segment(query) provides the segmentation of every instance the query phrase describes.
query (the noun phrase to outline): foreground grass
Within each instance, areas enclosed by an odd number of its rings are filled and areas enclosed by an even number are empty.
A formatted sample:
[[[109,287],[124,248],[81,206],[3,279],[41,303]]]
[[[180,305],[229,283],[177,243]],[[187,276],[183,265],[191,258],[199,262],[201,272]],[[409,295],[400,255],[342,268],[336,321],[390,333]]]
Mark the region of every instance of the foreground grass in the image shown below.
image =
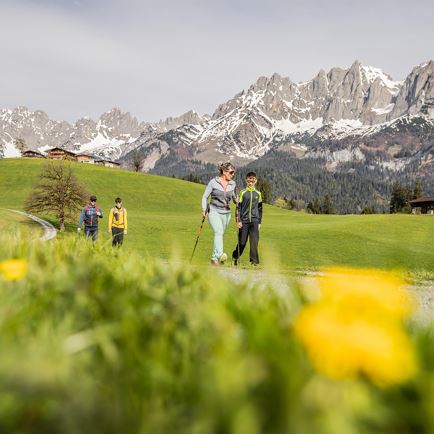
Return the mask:
[[[294,282],[287,293],[225,280],[210,267],[204,272],[187,266],[161,262],[134,252],[113,250],[109,247],[66,236],[50,243],[28,245],[3,234],[0,238],[0,262],[14,258],[27,266],[16,281],[0,280],[0,340],[2,344],[0,363],[0,432],[15,433],[109,434],[126,433],[155,434],[270,433],[275,434],[336,433],[430,433],[434,431],[434,340],[432,331],[413,325],[409,335],[418,355],[418,371],[407,381],[387,387],[373,383],[366,374],[334,381],[314,370],[293,330],[293,324],[300,310],[305,309],[302,294]],[[389,350],[373,345],[367,355],[382,369],[383,357]],[[372,311],[371,322],[386,319]],[[389,298],[384,302],[387,309],[391,306]],[[375,288],[379,294],[384,289],[381,285]],[[343,355],[349,353],[344,344]]]
[[[339,216],[309,215],[266,206],[260,241],[261,262],[268,266],[276,267],[282,272],[297,269],[316,269],[326,266],[339,265],[409,270],[417,275],[425,275],[434,269],[434,251],[430,246],[428,240],[434,239],[434,218],[430,216],[392,215],[359,215]],[[78,164],[73,165],[79,178],[89,191],[96,194],[105,216],[100,232],[100,242],[110,244],[109,235],[106,230],[108,212],[116,196],[121,196],[129,213],[130,229],[125,241],[124,250],[134,251],[153,257],[168,258],[175,253],[182,258],[189,260],[201,219],[200,201],[204,186],[174,179]],[[0,207],[22,209],[23,203],[44,163],[40,160],[12,159],[0,159]],[[194,263],[201,266],[208,263],[212,242],[212,233],[207,223],[195,254]],[[236,231],[233,219],[225,237],[225,249],[230,255],[236,244]],[[247,251],[242,259],[242,263],[248,262]],[[75,230],[75,223],[71,223],[69,230]]]

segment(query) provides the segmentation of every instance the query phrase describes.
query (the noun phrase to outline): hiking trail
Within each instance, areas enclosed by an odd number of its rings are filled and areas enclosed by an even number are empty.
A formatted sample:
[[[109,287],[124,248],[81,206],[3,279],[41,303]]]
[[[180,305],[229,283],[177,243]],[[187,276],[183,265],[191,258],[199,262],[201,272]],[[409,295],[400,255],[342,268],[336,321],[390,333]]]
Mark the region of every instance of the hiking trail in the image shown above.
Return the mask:
[[[19,214],[28,218],[34,221],[43,227],[44,231],[44,233],[40,238],[41,241],[48,241],[55,238],[57,235],[57,231],[52,224],[38,217],[21,211],[10,209],[7,210],[18,214]]]

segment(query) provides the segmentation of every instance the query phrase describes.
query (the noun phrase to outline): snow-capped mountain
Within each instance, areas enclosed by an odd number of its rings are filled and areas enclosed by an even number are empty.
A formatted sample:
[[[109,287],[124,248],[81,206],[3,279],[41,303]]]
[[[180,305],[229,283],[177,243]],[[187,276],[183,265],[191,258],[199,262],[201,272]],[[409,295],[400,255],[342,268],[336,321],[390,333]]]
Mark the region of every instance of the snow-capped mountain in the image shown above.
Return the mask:
[[[73,151],[90,153],[122,161],[127,167],[133,159],[142,159],[142,170],[150,171],[161,165],[186,160],[214,163],[229,158],[241,166],[257,159],[273,149],[285,150],[298,158],[310,158],[321,155],[336,162],[352,159],[363,160],[367,154],[377,155],[385,164],[398,167],[395,160],[400,158],[429,159],[433,140],[434,108],[434,61],[432,60],[414,68],[404,81],[395,81],[380,69],[363,65],[356,61],[349,69],[333,68],[327,73],[322,70],[310,81],[295,83],[288,78],[275,74],[270,77],[261,77],[252,85],[218,107],[212,116],[201,116],[192,111],[175,118],[169,118],[154,124],[141,122],[129,114],[115,109],[102,115],[98,122],[85,117],[74,124],[51,121],[43,111],[31,112],[23,108],[12,110],[0,110],[0,155],[13,156],[17,154],[14,143],[17,138],[23,138],[29,148],[44,150],[53,146],[61,146]]]
[[[129,113],[123,113],[116,107],[105,113],[96,121],[89,118],[81,118],[73,124],[51,120],[43,111],[31,111],[24,107],[18,107],[13,110],[6,109],[0,110],[0,156],[9,157],[20,157],[20,151],[14,146],[17,139],[23,140],[27,148],[43,152],[53,147],[58,146],[77,153],[86,153],[115,160],[119,159],[124,154],[134,148],[133,143],[142,135],[152,137],[183,124],[202,122],[204,120],[192,110],[176,118],[169,118],[154,124],[140,122]]]
[[[22,139],[28,149],[43,151],[55,146],[59,146],[72,151],[85,152],[112,158],[119,158],[121,154],[119,147],[136,139],[147,125],[140,123],[128,113],[122,113],[117,108],[103,114],[97,122],[89,118],[80,119],[72,125],[67,122],[52,121],[43,111],[30,111],[24,107],[18,107],[13,110],[0,110],[0,151],[5,157],[20,156],[14,145],[17,139]]]
[[[315,148],[322,148],[321,153],[327,152],[327,144],[332,142],[334,147],[341,141],[341,147],[348,148],[348,141],[363,138],[373,144],[369,137],[379,138],[383,129],[394,132],[394,124],[406,123],[409,132],[411,124],[423,121],[428,129],[432,128],[434,116],[434,60],[414,68],[404,82],[396,81],[379,69],[362,65],[357,61],[348,69],[333,68],[328,73],[321,71],[310,81],[295,84],[288,78],[275,74],[269,78],[261,77],[251,86],[217,108],[211,118],[195,125],[183,125],[173,130],[152,136],[142,135],[135,143],[135,147],[142,151],[144,170],[152,170],[160,159],[182,159],[180,153],[201,161],[213,162],[230,158],[238,164],[245,164],[260,157],[270,150],[279,147],[291,148],[299,156],[315,155]],[[417,142],[430,143],[430,139],[425,135],[416,138]],[[399,153],[400,149],[394,149],[393,154]]]

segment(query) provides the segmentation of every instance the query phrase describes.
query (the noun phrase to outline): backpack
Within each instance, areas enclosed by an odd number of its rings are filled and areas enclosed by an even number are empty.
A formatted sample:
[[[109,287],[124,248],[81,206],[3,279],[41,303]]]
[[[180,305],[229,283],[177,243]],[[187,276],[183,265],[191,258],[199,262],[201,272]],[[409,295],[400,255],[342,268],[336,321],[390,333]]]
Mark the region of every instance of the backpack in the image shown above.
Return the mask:
[[[112,208],[113,212],[113,217],[116,222],[119,222],[119,215],[122,211],[123,216],[124,214],[124,207],[121,207],[121,209],[118,209],[116,206]],[[118,212],[115,212],[116,211]]]
[[[91,207],[96,211],[93,213],[88,213],[91,208],[88,203],[85,208],[84,222],[86,226],[97,226],[98,224],[98,219],[97,212],[99,208],[99,204],[95,204],[95,208]]]

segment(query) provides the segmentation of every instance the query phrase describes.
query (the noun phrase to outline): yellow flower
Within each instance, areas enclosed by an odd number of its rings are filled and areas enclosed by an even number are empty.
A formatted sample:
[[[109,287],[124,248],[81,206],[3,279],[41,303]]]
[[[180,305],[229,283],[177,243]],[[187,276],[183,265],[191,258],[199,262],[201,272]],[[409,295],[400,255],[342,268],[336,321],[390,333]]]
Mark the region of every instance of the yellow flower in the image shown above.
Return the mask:
[[[413,309],[414,305],[413,301],[403,288],[404,282],[400,277],[390,272],[386,272],[378,270],[366,269],[331,268],[325,271],[325,277],[319,279],[320,288],[323,299],[333,303],[337,303],[348,309],[356,309],[359,315],[365,314],[369,315],[373,313],[377,315],[388,316],[395,318],[403,318],[410,314]]]
[[[417,366],[415,354],[409,338],[404,331],[401,321],[410,312],[412,304],[402,288],[403,282],[392,274],[370,270],[349,270],[339,269],[328,270],[326,276],[321,278],[320,285],[322,298],[317,302],[304,308],[295,320],[294,327],[295,333],[304,345],[313,364],[318,371],[332,378],[338,379],[363,375],[379,386],[398,384],[407,380],[413,376]]]
[[[13,280],[19,280],[23,279],[26,273],[27,268],[26,261],[22,259],[10,259],[0,263],[0,271],[4,280],[12,281]]]
[[[356,315],[341,315],[341,310],[335,306],[324,303],[319,303],[314,305],[306,307],[297,318],[294,327],[295,332],[306,348],[312,363],[318,371],[332,378],[339,379],[353,377],[359,374],[365,375],[378,385],[383,386],[401,383],[412,377],[416,369],[416,359],[409,339],[398,323],[371,322]]]

